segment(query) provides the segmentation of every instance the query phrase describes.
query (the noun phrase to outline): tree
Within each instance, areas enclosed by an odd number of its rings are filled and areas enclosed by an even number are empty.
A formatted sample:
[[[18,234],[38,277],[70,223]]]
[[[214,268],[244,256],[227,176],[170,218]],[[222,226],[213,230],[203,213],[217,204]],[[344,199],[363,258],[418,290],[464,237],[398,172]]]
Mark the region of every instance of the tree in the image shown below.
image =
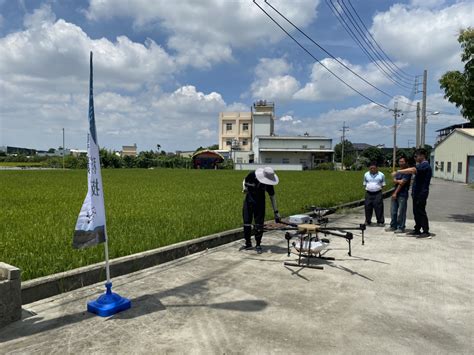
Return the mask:
[[[439,80],[440,86],[445,92],[445,97],[450,102],[455,104],[457,108],[461,107],[461,114],[471,122],[474,122],[474,28],[469,27],[466,29],[461,30],[458,39],[462,49],[461,60],[465,63],[464,72],[456,71],[448,71]]]
[[[344,162],[346,166],[346,158],[350,158],[351,156],[353,161],[354,159],[355,151],[353,146],[351,142],[347,140],[344,140],[344,158],[345,162]],[[337,162],[341,162],[342,152],[342,143],[337,143],[334,148],[335,154],[335,161]]]
[[[383,152],[380,148],[374,147],[369,147],[363,151],[361,155],[366,158],[371,162],[376,161],[379,166],[383,165],[385,161],[385,157]]]
[[[219,149],[219,145],[218,144],[214,144],[210,146],[206,149],[213,150],[217,150]]]

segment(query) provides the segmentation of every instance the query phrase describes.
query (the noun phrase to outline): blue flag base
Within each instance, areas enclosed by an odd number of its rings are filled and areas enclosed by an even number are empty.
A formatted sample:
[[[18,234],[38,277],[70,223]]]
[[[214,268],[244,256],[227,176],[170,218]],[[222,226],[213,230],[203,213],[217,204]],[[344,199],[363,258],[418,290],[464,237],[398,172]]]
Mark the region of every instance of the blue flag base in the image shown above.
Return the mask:
[[[92,313],[96,314],[102,317],[107,317],[130,308],[131,306],[131,302],[130,300],[112,292],[112,283],[106,283],[106,293],[102,295],[95,301],[88,302],[87,306],[87,310]]]

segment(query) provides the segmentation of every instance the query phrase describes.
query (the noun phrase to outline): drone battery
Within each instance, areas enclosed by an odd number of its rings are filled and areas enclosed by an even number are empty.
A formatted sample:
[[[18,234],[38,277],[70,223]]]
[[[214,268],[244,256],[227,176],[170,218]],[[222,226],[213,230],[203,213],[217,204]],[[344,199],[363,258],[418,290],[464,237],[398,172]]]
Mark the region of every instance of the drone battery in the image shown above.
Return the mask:
[[[289,223],[296,224],[306,224],[311,223],[311,219],[310,216],[301,214],[302,215],[293,215],[289,217]]]

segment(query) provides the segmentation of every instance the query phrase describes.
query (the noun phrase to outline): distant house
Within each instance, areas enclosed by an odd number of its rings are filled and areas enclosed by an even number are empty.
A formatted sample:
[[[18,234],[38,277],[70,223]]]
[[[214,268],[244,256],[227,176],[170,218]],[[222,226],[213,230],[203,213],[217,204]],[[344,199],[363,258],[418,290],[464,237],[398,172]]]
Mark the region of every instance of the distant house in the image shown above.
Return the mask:
[[[176,153],[177,156],[184,158],[188,158],[192,157],[195,152],[196,151],[183,151],[177,150]]]
[[[131,146],[122,146],[121,156],[123,157],[127,156],[136,157],[137,155],[137,145],[135,144]]]
[[[464,122],[466,123],[462,123],[453,125],[437,130],[438,134],[435,146],[440,143],[451,134],[452,131],[459,128],[474,128],[474,124],[470,122]]]
[[[354,154],[355,152],[356,158],[359,158],[364,150],[365,150],[370,147],[374,147],[373,146],[365,143],[352,143]]]
[[[437,145],[434,151],[434,159],[432,159],[434,177],[466,183],[474,183],[474,128],[456,128]]]
[[[87,154],[87,150],[74,149],[70,149],[70,154],[76,157],[81,156],[86,156]]]
[[[0,151],[5,153],[8,155],[21,155],[32,156],[36,154],[36,150],[34,149],[20,147],[6,146],[0,146]]]

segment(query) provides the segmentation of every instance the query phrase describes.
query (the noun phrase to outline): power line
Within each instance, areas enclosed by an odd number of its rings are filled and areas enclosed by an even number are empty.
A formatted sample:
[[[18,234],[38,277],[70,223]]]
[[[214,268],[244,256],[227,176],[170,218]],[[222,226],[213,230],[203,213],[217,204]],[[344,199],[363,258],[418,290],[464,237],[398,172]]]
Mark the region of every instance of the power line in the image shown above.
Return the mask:
[[[386,96],[387,96],[391,98],[395,95],[392,95],[379,88],[371,83],[365,79],[363,77],[346,65],[336,57],[324,48],[314,40],[310,37],[303,31],[291,21],[279,11],[266,0],[265,1],[265,3],[269,6],[296,29],[314,44],[345,68],[362,80],[366,83],[380,92]]]
[[[316,61],[340,81],[352,90],[369,101],[385,109],[389,109],[388,107],[382,104],[375,101],[369,97],[359,91],[346,82],[331,70],[319,60],[307,49],[295,38],[287,31],[270,15],[254,0],[253,3],[264,13],[288,36],[300,47]]]
[[[370,52],[374,54],[376,58],[380,61],[380,64],[384,66],[389,72],[391,74],[395,76],[395,80],[401,84],[411,85],[411,81],[407,81],[404,77],[402,77],[394,70],[389,66],[372,44],[368,38],[363,32],[364,32],[357,22],[354,17],[345,4],[345,3],[339,0],[336,0],[338,4],[341,11],[341,16],[344,15],[350,22],[357,33],[355,36],[359,35],[362,40],[361,44]],[[351,30],[352,34],[354,32]]]
[[[399,82],[392,77],[391,74],[386,71],[371,54],[365,47],[359,39],[353,32],[343,16],[339,12],[335,5],[330,1],[326,0],[326,2],[331,11],[342,26],[352,39],[357,43],[360,48],[366,55],[379,69],[385,76],[395,84],[405,89],[410,88],[411,90],[411,86],[407,86],[406,84]]]
[[[341,61],[327,50],[309,36],[302,30],[272,5],[269,1],[265,0],[265,3],[270,7],[298,31],[319,48],[322,50],[341,65],[362,80],[366,83],[380,92],[386,96],[393,99],[396,95],[390,94],[374,85],[368,81]],[[416,87],[413,87],[409,100],[412,102],[415,91],[416,91]],[[267,12],[266,14],[276,23],[274,19]],[[407,105],[413,105],[407,102],[401,101]],[[414,85],[416,86],[416,80]],[[320,64],[322,63],[318,61]]]
[[[380,50],[385,56],[388,60],[389,62],[393,64],[393,66],[397,68],[399,72],[409,78],[416,77],[416,75],[409,74],[404,71],[399,67],[397,65],[387,54],[378,43],[372,35],[361,18],[360,17],[357,12],[353,6],[351,2],[351,0],[347,0],[349,4],[365,29],[373,41]]]
[[[392,66],[382,57],[380,53],[375,47],[369,39],[365,33],[369,31],[364,31],[352,14],[350,10],[345,4],[343,0],[336,0],[341,7],[341,9],[348,18],[353,25],[355,29],[362,39],[367,43],[368,47],[367,47],[381,62],[385,67],[388,70],[392,73],[397,77],[399,81],[411,85],[412,83],[412,78],[409,80],[399,74],[397,70],[394,70]],[[359,19],[361,18],[356,13]]]

